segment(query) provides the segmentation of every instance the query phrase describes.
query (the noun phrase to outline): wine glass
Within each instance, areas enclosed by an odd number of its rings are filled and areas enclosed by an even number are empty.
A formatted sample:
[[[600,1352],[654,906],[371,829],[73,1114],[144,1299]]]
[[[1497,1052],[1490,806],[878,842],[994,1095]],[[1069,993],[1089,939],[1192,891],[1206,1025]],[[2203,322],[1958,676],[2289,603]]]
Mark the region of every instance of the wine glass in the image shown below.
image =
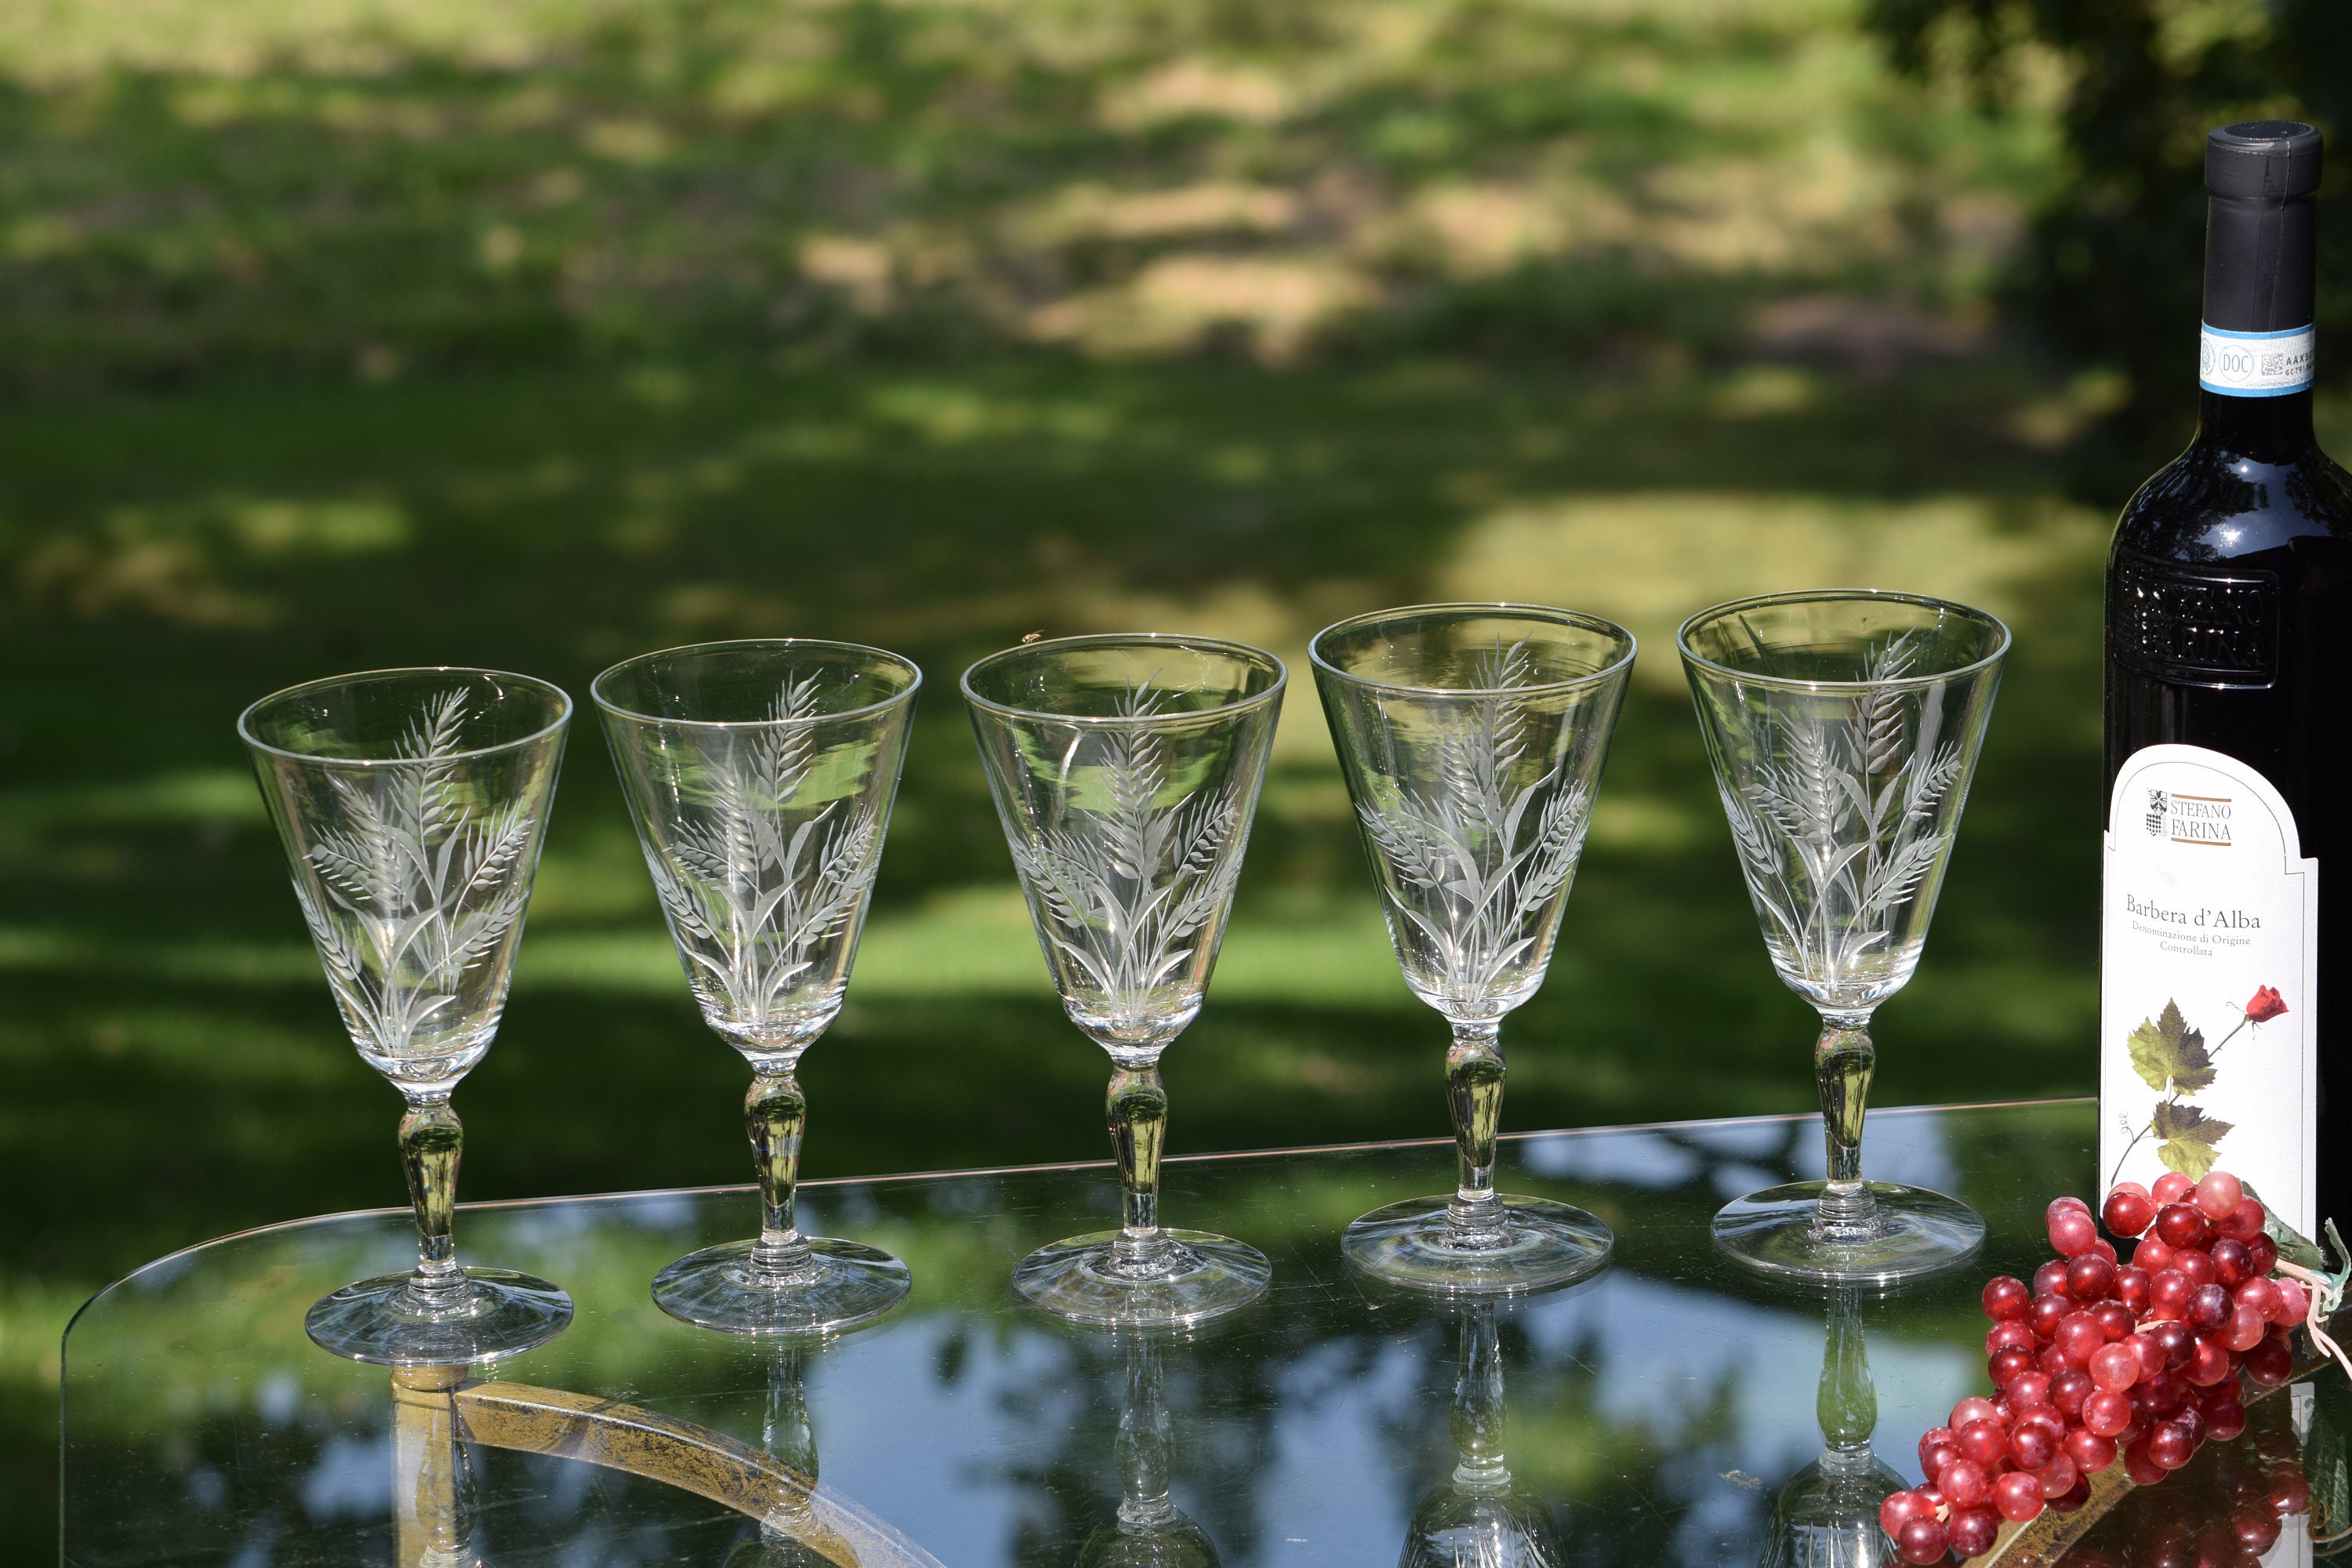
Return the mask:
[[[653,1282],[656,1303],[684,1321],[746,1335],[835,1332],[881,1317],[909,1292],[908,1268],[886,1251],[845,1239],[803,1237],[794,1225],[794,1188],[807,1110],[795,1066],[840,1010],[878,865],[920,673],[909,660],[877,648],[802,638],[709,643],[645,655],[609,668],[592,685],[649,870],[691,990],[709,1027],[744,1056],[753,1072],[744,1108],[763,1205],[759,1237],[705,1248],[669,1264]]]
[[[1505,1078],[1499,1021],[1539,988],[1551,954],[1636,646],[1631,634],[1606,621],[1562,610],[1508,605],[1443,605],[1379,612],[1336,624],[1313,638],[1309,654],[1396,954],[1409,987],[1452,1026],[1446,1075],[1460,1169],[1456,1192],[1390,1205],[1357,1219],[1343,1236],[1343,1253],[1360,1268],[1398,1284],[1443,1292],[1524,1292],[1560,1285],[1601,1268],[1614,1243],[1608,1227],[1582,1209],[1541,1198],[1497,1195],[1493,1178]]]
[[[1113,1059],[1107,1110],[1123,1184],[1123,1228],[1073,1237],[1034,1252],[1014,1269],[1014,1287],[1038,1307],[1074,1321],[1125,1326],[1189,1324],[1248,1304],[1265,1290],[1271,1266],[1256,1249],[1223,1237],[1160,1226],[1156,1204],[1168,1106],[1156,1063],[1198,1013],[1222,938],[1268,757],[1286,674],[1279,659],[1252,647],[1199,637],[1118,635],[1065,638],[1011,648],[972,665],[961,680],[980,751],[1047,968],[1070,1018]]]
[[[1827,1181],[1791,1184],[1752,1194],[1725,1207],[1713,1222],[1716,1242],[1737,1258],[1766,1271],[1830,1280],[1889,1281],[1961,1263],[1982,1245],[1983,1221],[1962,1204],[1938,1193],[1861,1179],[1860,1143],[1875,1053],[1866,1027],[1875,1007],[1906,983],[1918,962],[1990,711],[2011,634],[1989,614],[1927,597],[1862,591],[1821,591],[1740,600],[1700,613],[1680,627],[1678,644],[1740,863],[1770,958],[1783,983],[1812,1003],[1823,1021],[1814,1057],[1827,1143]]]
[[[420,1241],[416,1269],[349,1284],[315,1304],[305,1321],[310,1339],[337,1355],[391,1365],[460,1364],[519,1352],[552,1339],[572,1320],[572,1302],[557,1286],[526,1274],[457,1265],[450,1232],[463,1130],[449,1102],[455,1087],[488,1051],[505,1004],[572,705],[562,690],[531,678],[471,668],[407,668],[331,678],[286,689],[255,702],[237,720],[292,871],[293,887],[345,1026],[360,1053],[408,1102],[398,1131]]]

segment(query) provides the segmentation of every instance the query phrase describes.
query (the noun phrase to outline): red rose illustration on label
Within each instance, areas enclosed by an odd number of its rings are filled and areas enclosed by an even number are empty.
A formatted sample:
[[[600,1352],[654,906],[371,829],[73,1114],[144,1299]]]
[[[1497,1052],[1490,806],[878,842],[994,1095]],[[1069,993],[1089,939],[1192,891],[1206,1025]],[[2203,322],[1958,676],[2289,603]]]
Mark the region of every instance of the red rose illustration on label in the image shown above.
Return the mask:
[[[2132,1150],[2153,1134],[2158,1158],[2167,1168],[2200,1180],[2212,1169],[2220,1142],[2236,1125],[2210,1116],[2187,1097],[2210,1088],[2218,1075],[2213,1058],[2242,1031],[2287,1014],[2289,1007],[2274,986],[2260,985],[2242,1009],[2240,1023],[2210,1048],[2200,1031],[2189,1026],[2175,1001],[2169,999],[2156,1018],[2143,1020],[2127,1037],[2126,1045],[2133,1071],[2164,1099],[2156,1106],[2148,1122],[2133,1132],[2109,1182],[2114,1184]]]

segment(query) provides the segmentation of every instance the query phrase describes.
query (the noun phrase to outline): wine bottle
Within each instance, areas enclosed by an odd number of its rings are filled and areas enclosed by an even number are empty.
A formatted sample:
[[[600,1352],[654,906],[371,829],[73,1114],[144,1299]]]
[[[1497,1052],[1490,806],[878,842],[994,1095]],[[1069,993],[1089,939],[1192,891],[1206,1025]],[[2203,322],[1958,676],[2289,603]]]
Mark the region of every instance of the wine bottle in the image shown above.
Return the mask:
[[[2318,132],[2299,122],[2250,121],[2212,131],[2205,150],[2208,211],[2197,436],[2183,454],[2145,483],[2122,512],[2107,563],[2105,739],[2108,789],[2101,976],[2101,1180],[2153,1182],[2169,1169],[2197,1176],[2214,1165],[2243,1177],[2287,1223],[2314,1237],[2324,1215],[2352,1230],[2352,868],[2343,791],[2352,784],[2352,482],[2313,438],[2315,205],[2323,153]]]

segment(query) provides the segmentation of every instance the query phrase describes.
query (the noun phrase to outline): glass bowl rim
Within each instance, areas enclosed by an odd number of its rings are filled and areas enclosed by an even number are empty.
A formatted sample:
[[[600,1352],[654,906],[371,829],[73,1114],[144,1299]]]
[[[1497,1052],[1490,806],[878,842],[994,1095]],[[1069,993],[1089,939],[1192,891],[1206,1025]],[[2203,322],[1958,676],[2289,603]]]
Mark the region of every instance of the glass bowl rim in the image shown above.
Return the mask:
[[[398,768],[422,765],[427,759],[403,757],[341,757],[291,749],[263,740],[253,731],[249,721],[266,705],[323,688],[391,677],[440,675],[488,677],[519,683],[553,694],[561,706],[547,724],[521,737],[429,760],[435,765],[445,765],[527,748],[563,731],[574,715],[575,704],[570,694],[551,681],[518,672],[472,666],[396,666],[317,678],[270,692],[252,701],[240,712],[236,726],[239,738],[252,750],[308,764],[356,769]]]
[[[719,639],[647,651],[622,659],[602,671],[590,682],[591,698],[604,714],[637,723],[720,731],[764,728],[798,729],[867,717],[912,700],[925,681],[920,667],[910,658],[877,646],[835,639],[802,637]],[[793,647],[875,655],[906,670],[912,678],[904,687],[875,701],[855,708],[791,719],[693,719],[649,713],[613,701],[603,689],[605,679],[634,665],[666,656],[725,650],[780,649]]]
[[[2013,635],[2006,623],[1990,613],[1959,602],[1927,595],[1879,589],[1817,589],[1754,595],[1724,602],[1692,614],[1676,630],[1675,644],[1685,663],[1732,679],[1790,690],[1839,691],[1907,689],[1972,677],[2000,664],[2013,645]],[[1950,612],[1992,628],[1999,636],[1992,648],[1968,664],[1943,671],[1872,680],[1811,679],[1737,668],[1694,651],[1688,642],[1689,632],[1699,623],[1739,612],[1784,604],[1832,601],[1869,601],[1903,604]]]
[[[1320,630],[1309,640],[1308,654],[1314,669],[1355,686],[1382,692],[1430,698],[1486,698],[1507,690],[1513,696],[1537,697],[1559,694],[1601,683],[1631,667],[1639,652],[1639,640],[1631,630],[1601,616],[1559,607],[1512,601],[1451,601],[1381,609],[1346,617]],[[1376,679],[1341,668],[1325,658],[1322,649],[1325,637],[1383,620],[1450,612],[1466,618],[1474,616],[1529,620],[1601,633],[1623,641],[1622,654],[1597,670],[1582,675],[1523,687],[1497,688],[1423,686]]]
[[[1019,644],[985,655],[966,668],[958,684],[969,705],[988,712],[1013,718],[1091,727],[1172,728],[1235,715],[1252,707],[1278,702],[1288,680],[1288,667],[1278,656],[1252,645],[1228,639],[1181,633],[1142,632],[1076,635]],[[1066,713],[1000,702],[979,694],[972,687],[972,676],[983,668],[1021,656],[1053,650],[1138,646],[1160,646],[1220,653],[1271,667],[1275,679],[1265,690],[1210,707],[1160,715],[1132,716]]]

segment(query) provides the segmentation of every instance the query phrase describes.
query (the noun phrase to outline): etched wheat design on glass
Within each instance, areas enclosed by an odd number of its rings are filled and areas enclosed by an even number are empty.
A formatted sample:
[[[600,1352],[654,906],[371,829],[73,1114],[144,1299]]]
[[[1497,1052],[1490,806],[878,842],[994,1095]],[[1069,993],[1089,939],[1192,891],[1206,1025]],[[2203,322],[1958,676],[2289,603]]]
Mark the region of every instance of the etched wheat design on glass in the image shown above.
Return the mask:
[[[1981,1220],[1944,1195],[1862,1181],[1859,1162],[1864,1114],[1875,1054],[1866,1028],[1874,1007],[1904,985],[1917,965],[1993,701],[2009,635],[1996,619],[1963,606],[1893,594],[1821,593],[1739,601],[1696,616],[1681,629],[1682,654],[1746,884],[1776,972],[1822,1016],[1815,1063],[1828,1142],[1828,1180],[1759,1192],[1717,1216],[1717,1241],[1758,1267],[1834,1279],[1894,1279],[1958,1262],[1982,1240]]]
[[[351,1285],[314,1307],[307,1326],[323,1347],[360,1359],[410,1363],[471,1361],[527,1347],[558,1332],[570,1317],[570,1300],[543,1279],[457,1266],[449,1227],[463,1129],[448,1101],[457,1083],[487,1053],[503,1010],[571,710],[568,697],[541,681],[481,670],[423,668],[338,678],[281,691],[253,705],[238,721],[289,861],[294,889],[347,1030],[362,1057],[409,1101],[399,1132],[419,1227],[421,1258],[415,1272]]]
[[[646,655],[606,670],[593,686],[659,901],[705,1022],[742,1054],[754,1070],[744,1110],[764,1200],[760,1238],[704,1250],[672,1264],[655,1282],[663,1309],[687,1321],[744,1333],[798,1333],[837,1330],[880,1316],[905,1297],[910,1282],[902,1263],[862,1243],[801,1236],[794,1219],[794,1182],[807,1110],[795,1074],[800,1057],[839,1014],[879,859],[920,673],[907,659],[858,645],[791,639],[710,644]]]
[[[1076,637],[1006,650],[967,670],[963,685],[999,815],[1049,973],[1072,1020],[1114,1060],[1107,1110],[1126,1193],[1122,1230],[1073,1238],[1034,1253],[1015,1270],[1015,1287],[1040,1307],[1081,1321],[1126,1324],[1191,1322],[1245,1304],[1263,1291],[1271,1270],[1260,1253],[1229,1238],[1160,1227],[1156,1207],[1167,1104],[1157,1065],[1161,1053],[1199,1013],[1232,902],[1279,708],[1285,673],[1278,660],[1255,649],[1202,638],[1134,637]]]
[[[1598,1219],[1566,1205],[1496,1194],[1492,1177],[1505,1078],[1499,1021],[1539,988],[1553,950],[1635,647],[1631,635],[1612,624],[1569,612],[1518,605],[1454,605],[1383,611],[1328,627],[1310,645],[1317,679],[1397,956],[1409,986],[1453,1026],[1446,1075],[1460,1168],[1454,1194],[1388,1205],[1350,1226],[1342,1247],[1356,1265],[1401,1283],[1445,1291],[1509,1292],[1553,1286],[1594,1271],[1607,1260],[1612,1238]]]

